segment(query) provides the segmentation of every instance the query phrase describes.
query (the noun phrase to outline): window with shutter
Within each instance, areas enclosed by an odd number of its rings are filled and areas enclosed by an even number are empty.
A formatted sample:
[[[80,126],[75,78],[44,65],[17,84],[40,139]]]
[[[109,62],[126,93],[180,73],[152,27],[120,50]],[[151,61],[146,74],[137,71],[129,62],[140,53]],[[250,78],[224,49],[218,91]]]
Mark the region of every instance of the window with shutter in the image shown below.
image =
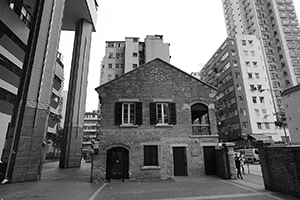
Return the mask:
[[[127,102],[116,102],[115,105],[115,125],[141,125],[142,123],[142,103],[140,102],[135,102],[131,103]]]
[[[144,166],[158,166],[158,155],[157,146],[155,145],[150,145],[148,146],[144,146]]]
[[[176,124],[176,104],[174,103],[160,103],[156,102],[158,103],[150,103],[150,124],[153,125],[163,125]]]

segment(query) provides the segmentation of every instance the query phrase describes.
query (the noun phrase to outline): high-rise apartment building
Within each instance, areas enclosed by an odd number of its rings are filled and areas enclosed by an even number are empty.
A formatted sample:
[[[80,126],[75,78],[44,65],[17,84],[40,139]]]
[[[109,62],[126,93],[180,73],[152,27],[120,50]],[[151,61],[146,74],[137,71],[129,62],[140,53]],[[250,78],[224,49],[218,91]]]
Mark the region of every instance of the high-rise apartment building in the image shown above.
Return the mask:
[[[122,75],[156,58],[159,58],[169,63],[170,61],[169,48],[169,44],[163,42],[163,35],[147,35],[144,42],[140,42],[140,39],[136,37],[126,37],[124,41],[106,41],[105,55],[102,62],[101,67],[101,72],[100,85],[101,85]]]
[[[58,131],[62,129],[61,124],[60,122],[62,117],[61,114],[61,110],[62,92],[64,81],[64,66],[62,62],[63,57],[61,53],[58,52],[57,56],[57,60],[55,64],[55,74],[54,76],[52,89],[50,106],[48,122],[48,126],[47,130],[46,141],[51,141],[55,138]]]
[[[204,81],[220,89],[217,94],[215,103],[218,131],[221,140],[226,141],[234,141],[237,146],[250,146],[252,140],[267,140],[271,139],[275,141],[281,141],[285,135],[283,130],[275,126],[274,120],[276,120],[274,103],[269,85],[268,78],[267,68],[263,59],[263,53],[261,45],[256,36],[252,35],[236,35],[233,37],[228,37],[225,41],[202,69],[200,72],[200,80]]]
[[[280,94],[282,90],[298,84],[300,84],[300,29],[294,6],[292,0],[223,0],[224,12],[228,36],[233,36],[237,34],[252,35],[256,35],[261,44],[263,52],[262,56],[268,71],[268,77],[273,97],[276,102],[276,112],[278,113],[283,112],[282,103]]]
[[[84,117],[84,130],[83,128],[84,133],[83,135],[82,152],[83,154],[92,149],[96,152],[94,153],[98,153],[99,149],[99,140],[97,136],[97,131],[100,126],[100,111],[96,110],[91,111],[93,112],[85,112]]]

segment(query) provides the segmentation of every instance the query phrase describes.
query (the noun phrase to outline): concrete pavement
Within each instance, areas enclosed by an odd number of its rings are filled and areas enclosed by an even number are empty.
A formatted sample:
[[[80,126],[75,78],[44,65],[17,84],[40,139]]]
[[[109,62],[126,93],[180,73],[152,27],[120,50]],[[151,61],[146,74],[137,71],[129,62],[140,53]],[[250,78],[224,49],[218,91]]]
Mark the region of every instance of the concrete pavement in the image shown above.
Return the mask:
[[[80,168],[60,169],[58,167],[58,162],[44,164],[43,168],[43,172],[41,180],[32,182],[15,183],[11,184],[0,185],[0,200],[13,200],[17,199],[36,200],[79,200],[89,199],[102,184],[90,183],[90,163],[86,163],[82,162],[82,166]]]
[[[246,163],[244,167],[245,171],[246,174],[250,174],[248,173],[252,174],[262,176],[262,174],[261,167],[259,163],[249,164]]]
[[[196,177],[176,177],[170,180],[153,182],[147,182],[113,181],[109,183],[90,183],[90,163],[82,163],[81,168],[63,169],[58,169],[58,162],[44,164],[43,171],[43,175],[41,180],[34,182],[29,182],[0,185],[0,200],[13,200],[17,199],[36,200],[85,200],[146,200],[150,199],[167,200],[187,200],[224,199],[267,200],[271,199],[282,200],[295,200],[295,198],[279,193],[264,190],[262,178],[263,177],[251,174],[245,174],[243,180],[225,180],[214,176]]]
[[[140,200],[144,199],[146,200],[150,199],[165,200],[193,200],[216,199],[240,199],[267,200],[271,199],[282,200],[295,200],[295,198],[279,193],[272,192],[265,190],[262,184],[262,180],[256,180],[260,176],[252,175],[245,175],[243,180],[223,180],[213,176],[209,176],[204,178],[196,178],[176,177],[175,181],[147,182],[139,183],[141,182],[115,182],[107,184],[96,197],[97,200]]]

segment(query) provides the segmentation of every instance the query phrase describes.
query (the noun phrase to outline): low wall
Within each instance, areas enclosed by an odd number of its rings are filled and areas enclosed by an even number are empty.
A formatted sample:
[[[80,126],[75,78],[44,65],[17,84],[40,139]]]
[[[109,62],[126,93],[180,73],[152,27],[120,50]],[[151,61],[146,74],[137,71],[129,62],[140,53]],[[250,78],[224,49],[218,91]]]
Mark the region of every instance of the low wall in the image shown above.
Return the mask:
[[[259,142],[256,146],[257,146],[259,153],[262,171],[264,182],[265,188],[268,190],[277,191],[291,195],[300,198],[300,145],[288,146],[273,146]]]
[[[234,159],[234,148],[233,150],[234,144],[232,143],[225,143],[217,149],[215,150],[216,160],[217,169],[218,175],[219,176],[225,179],[236,179],[237,177],[236,169]]]

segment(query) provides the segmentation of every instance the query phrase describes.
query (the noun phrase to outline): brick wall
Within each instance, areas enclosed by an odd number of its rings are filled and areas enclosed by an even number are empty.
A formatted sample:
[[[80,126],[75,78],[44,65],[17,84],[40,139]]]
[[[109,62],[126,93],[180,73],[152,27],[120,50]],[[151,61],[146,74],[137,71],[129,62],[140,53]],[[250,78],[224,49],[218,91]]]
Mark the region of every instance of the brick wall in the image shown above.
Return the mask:
[[[294,146],[286,146],[280,147],[268,146],[261,143],[257,143],[260,159],[265,188],[269,190],[282,192],[300,198],[300,145]]]
[[[218,173],[219,176],[225,179],[235,179],[238,177],[236,176],[237,174],[234,159],[234,153],[233,149],[234,145],[233,143],[224,143],[223,145],[216,149],[216,161]]]
[[[174,176],[173,162],[172,145],[180,145],[186,147],[187,167],[189,176],[200,176],[205,174],[203,148],[204,143],[208,146],[216,146],[218,143],[218,139],[213,99],[215,90],[180,70],[168,64],[157,59],[114,80],[96,89],[101,98],[101,127],[98,132],[100,144],[99,155],[95,156],[93,171],[93,180],[105,179],[106,169],[106,154],[109,149],[113,147],[123,147],[129,150],[129,177],[131,180],[166,179]],[[136,127],[124,128],[114,125],[114,110],[115,102],[123,98],[132,98],[137,99],[142,102],[143,112],[143,124]],[[149,104],[154,99],[168,99],[176,103],[177,125],[166,127],[156,127],[150,124]],[[191,110],[191,106],[196,103],[202,103],[207,105],[209,114],[210,131],[212,135],[191,137],[192,133]],[[152,143],[158,146],[158,154],[159,168],[155,169],[147,169],[143,168],[143,145],[147,143]]]

